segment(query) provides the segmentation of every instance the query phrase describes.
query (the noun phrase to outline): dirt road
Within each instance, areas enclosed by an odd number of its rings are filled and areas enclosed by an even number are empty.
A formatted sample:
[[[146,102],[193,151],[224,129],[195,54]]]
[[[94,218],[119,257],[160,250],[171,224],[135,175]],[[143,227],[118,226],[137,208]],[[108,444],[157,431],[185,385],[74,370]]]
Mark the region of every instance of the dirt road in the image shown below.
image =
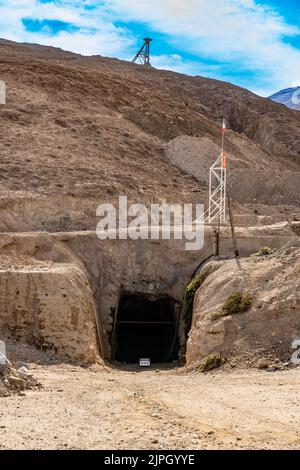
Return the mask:
[[[220,371],[206,375],[185,373],[182,369],[137,372],[103,368],[85,369],[68,365],[31,366],[34,374],[43,384],[43,389],[36,391],[27,391],[25,396],[14,395],[0,399],[0,448],[6,449],[223,449],[300,448],[300,412],[299,401],[300,369],[271,373],[260,371]]]

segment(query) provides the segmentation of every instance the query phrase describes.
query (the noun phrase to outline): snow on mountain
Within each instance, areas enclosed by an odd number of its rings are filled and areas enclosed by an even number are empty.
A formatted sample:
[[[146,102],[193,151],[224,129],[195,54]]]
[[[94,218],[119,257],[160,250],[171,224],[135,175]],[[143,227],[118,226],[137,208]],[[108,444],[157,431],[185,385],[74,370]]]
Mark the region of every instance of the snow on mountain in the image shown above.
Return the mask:
[[[272,101],[282,104],[292,109],[300,110],[300,87],[290,88],[280,91],[269,97]]]

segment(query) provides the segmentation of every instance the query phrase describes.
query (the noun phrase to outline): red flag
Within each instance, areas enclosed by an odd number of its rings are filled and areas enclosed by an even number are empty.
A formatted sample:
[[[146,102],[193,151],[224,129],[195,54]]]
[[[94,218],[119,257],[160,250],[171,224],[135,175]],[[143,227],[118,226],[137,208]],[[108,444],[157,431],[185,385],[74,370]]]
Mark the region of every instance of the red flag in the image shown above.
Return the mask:
[[[226,156],[225,152],[222,153],[221,164],[223,169],[227,169],[227,154]]]

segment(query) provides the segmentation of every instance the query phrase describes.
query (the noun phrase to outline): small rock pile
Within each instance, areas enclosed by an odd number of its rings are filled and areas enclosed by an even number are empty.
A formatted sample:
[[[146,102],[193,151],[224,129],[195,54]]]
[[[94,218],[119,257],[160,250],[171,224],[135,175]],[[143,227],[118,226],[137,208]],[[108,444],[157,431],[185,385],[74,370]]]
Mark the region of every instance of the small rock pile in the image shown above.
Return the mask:
[[[19,394],[23,394],[25,390],[31,390],[40,388],[41,384],[34,378],[32,373],[29,370],[27,366],[18,364],[14,365],[10,363],[5,369],[0,372],[0,397],[5,397],[9,396],[14,393]]]

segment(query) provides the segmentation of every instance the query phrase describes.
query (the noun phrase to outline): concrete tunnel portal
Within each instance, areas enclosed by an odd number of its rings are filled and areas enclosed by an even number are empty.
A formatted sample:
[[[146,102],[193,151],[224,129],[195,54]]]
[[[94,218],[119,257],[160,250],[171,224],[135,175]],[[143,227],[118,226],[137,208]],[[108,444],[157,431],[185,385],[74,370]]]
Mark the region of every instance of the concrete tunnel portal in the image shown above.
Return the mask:
[[[179,348],[178,333],[178,314],[175,307],[175,300],[167,296],[156,297],[152,295],[127,293],[123,293],[120,298],[117,310],[111,339],[112,351],[112,359],[118,362],[131,364],[138,363],[140,358],[149,358],[152,363],[160,363],[171,362],[178,359]]]
[[[4,253],[31,257],[34,261],[48,261],[42,269],[36,270],[33,262],[29,269],[11,270],[3,274],[3,299],[10,299],[16,292],[26,288],[26,301],[22,306],[22,314],[15,316],[15,302],[3,303],[2,325],[11,332],[11,317],[21,337],[32,342],[32,335],[38,343],[54,349],[57,353],[83,363],[91,363],[99,357],[108,362],[138,363],[139,357],[148,356],[154,364],[185,359],[187,341],[192,319],[192,309],[187,311],[182,305],[184,290],[199,268],[214,252],[214,228],[205,225],[205,243],[201,251],[187,251],[184,240],[108,240],[104,242],[95,237],[95,232],[49,233],[4,233],[2,239]],[[236,232],[241,256],[248,256],[256,252],[264,245],[276,250],[295,240],[296,226],[285,223],[277,226],[265,226],[257,230],[251,227],[237,227]],[[225,226],[221,228],[220,249],[220,260],[234,257],[230,227]],[[36,324],[34,312],[45,322]],[[59,295],[59,302],[55,300],[55,295]],[[14,286],[7,292],[7,286]],[[61,315],[62,308],[66,314]]]
[[[137,364],[142,357],[150,358],[152,363],[165,363],[185,359],[187,341],[192,322],[192,310],[186,311],[182,304],[183,296],[186,287],[196,273],[215,252],[215,234],[213,226],[205,226],[205,243],[201,251],[186,250],[185,240],[121,240],[108,240],[104,243],[95,239],[94,232],[64,236],[63,242],[71,252],[76,254],[87,274],[94,302],[94,313],[99,355],[107,362]],[[269,246],[275,249],[294,239],[294,232],[288,227],[279,228],[267,227],[255,237],[252,229],[244,227],[236,231],[241,256],[247,256],[259,250],[261,246]],[[220,259],[228,259],[234,256],[230,228],[226,226],[221,229],[221,237],[219,245]]]

